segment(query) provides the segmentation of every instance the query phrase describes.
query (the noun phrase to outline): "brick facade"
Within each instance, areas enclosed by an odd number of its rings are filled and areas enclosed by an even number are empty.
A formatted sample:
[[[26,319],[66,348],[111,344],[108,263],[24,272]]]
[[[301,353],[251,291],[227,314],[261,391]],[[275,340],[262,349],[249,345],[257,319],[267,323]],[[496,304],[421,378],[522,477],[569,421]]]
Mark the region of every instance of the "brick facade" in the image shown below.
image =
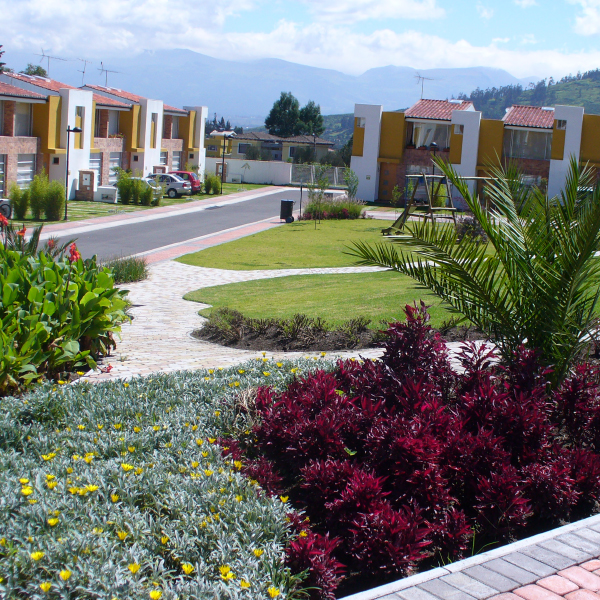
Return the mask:
[[[109,124],[109,114],[108,110],[104,109],[98,109],[99,120],[98,127],[99,128],[98,133],[98,138],[108,138]]]
[[[101,158],[101,176],[98,185],[109,185],[110,169],[110,152],[117,152],[121,153],[121,167],[126,170],[129,166],[129,160],[124,156],[130,154],[124,152],[125,141],[124,138],[94,138],[94,148],[100,150]],[[108,114],[108,111],[100,111],[105,112]]]
[[[163,123],[163,140],[172,140],[173,124],[173,116],[164,114]]]
[[[163,138],[161,144],[161,148],[167,151],[168,155],[167,160],[167,169],[168,171],[172,170],[172,162],[173,152],[183,152],[183,139],[175,139]],[[182,154],[182,163],[181,168],[184,168],[185,162]],[[165,120],[167,117],[172,118],[168,115],[165,115]]]
[[[13,183],[17,183],[17,174],[18,156],[21,154],[36,154],[36,171],[39,173],[44,166],[44,157],[41,152],[41,142],[39,138],[29,137],[14,137],[0,136],[0,155],[6,155],[6,161],[5,165],[6,173],[5,189],[8,191]]]
[[[4,111],[3,126],[2,135],[11,137],[14,136],[15,124],[15,119],[16,101],[4,101]]]

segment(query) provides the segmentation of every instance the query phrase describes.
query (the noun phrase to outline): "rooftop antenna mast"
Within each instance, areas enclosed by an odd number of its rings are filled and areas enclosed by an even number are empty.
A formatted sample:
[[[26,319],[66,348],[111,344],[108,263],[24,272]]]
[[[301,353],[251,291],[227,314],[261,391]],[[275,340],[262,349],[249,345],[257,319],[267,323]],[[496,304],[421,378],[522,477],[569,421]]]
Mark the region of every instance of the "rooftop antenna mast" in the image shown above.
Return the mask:
[[[102,73],[100,74],[105,73],[105,87],[108,87],[108,73],[122,73],[117,71],[105,69],[103,65],[103,63],[101,60],[101,69],[97,69]]]
[[[435,79],[422,76],[417,72],[418,73],[414,76],[417,80],[417,85],[420,84],[421,86],[421,99],[423,99],[424,87],[424,82],[425,80],[429,81],[433,81]]]
[[[89,60],[79,58],[78,60],[84,63],[83,65],[83,69],[77,71],[82,73],[82,86],[84,85],[84,81],[86,69],[87,64],[92,64],[92,61],[87,61]]]
[[[60,57],[51,56],[46,54],[43,48],[42,49],[42,54],[35,54],[35,56],[37,56],[41,57],[40,60],[40,64],[42,63],[45,58],[47,61],[47,67],[46,71],[49,78],[50,75],[50,71],[49,67],[51,58],[53,60],[57,60],[65,62],[68,60]]]

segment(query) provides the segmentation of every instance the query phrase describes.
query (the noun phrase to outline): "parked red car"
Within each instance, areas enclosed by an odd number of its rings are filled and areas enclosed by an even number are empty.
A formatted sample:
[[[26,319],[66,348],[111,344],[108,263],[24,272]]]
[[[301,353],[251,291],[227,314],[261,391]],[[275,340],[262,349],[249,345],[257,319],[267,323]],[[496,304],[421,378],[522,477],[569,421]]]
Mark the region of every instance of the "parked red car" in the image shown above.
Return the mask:
[[[192,194],[200,193],[202,188],[202,183],[199,177],[195,172],[181,171],[172,171],[168,174],[176,175],[189,182],[191,185]]]

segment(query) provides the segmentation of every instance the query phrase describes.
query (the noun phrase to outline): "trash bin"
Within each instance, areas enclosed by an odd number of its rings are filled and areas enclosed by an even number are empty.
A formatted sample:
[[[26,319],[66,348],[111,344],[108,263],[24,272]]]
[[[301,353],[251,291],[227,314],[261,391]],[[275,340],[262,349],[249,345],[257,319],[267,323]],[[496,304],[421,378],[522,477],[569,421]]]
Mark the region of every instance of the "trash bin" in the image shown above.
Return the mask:
[[[295,201],[288,199],[281,200],[280,215],[280,219],[286,221],[286,223],[291,223],[294,221],[293,212],[293,208]]]

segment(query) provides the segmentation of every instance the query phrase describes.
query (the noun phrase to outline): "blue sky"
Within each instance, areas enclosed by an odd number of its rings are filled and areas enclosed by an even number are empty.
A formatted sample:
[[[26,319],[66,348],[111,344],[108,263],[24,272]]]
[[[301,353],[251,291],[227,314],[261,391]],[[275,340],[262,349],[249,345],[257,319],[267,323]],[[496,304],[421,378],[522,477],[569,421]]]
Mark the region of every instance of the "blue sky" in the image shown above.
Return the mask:
[[[370,68],[392,64],[420,68],[486,66],[504,69],[519,77],[560,77],[566,74],[600,67],[600,0],[308,0],[191,0],[100,0],[0,0],[0,41],[8,51],[34,53],[43,48],[58,55],[109,60],[124,53],[135,53],[146,49],[185,48],[225,59],[251,59],[271,57],[358,74]]]

